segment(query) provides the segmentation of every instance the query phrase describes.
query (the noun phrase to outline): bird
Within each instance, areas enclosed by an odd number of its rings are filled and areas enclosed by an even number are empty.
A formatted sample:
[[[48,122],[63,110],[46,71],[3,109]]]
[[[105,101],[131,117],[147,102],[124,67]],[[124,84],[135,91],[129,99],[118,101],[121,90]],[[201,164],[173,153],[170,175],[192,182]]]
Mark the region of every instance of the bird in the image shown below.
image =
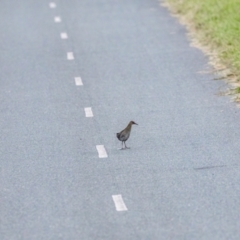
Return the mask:
[[[131,132],[131,128],[133,124],[138,125],[138,124],[133,121],[130,121],[126,128],[121,131],[122,132],[116,133],[116,135],[119,140],[120,141],[122,142],[122,146],[121,150],[125,149],[129,149],[130,148],[126,146],[126,141],[127,141],[129,137]],[[123,146],[123,145],[125,145],[124,149]]]

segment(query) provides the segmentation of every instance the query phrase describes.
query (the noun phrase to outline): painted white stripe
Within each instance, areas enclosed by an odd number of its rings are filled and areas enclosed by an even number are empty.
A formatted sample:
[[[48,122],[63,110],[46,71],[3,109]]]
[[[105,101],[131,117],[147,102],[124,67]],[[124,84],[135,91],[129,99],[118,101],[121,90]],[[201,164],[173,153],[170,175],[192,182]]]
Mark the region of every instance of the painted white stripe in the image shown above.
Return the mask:
[[[49,5],[50,8],[56,8],[56,4],[54,2],[50,2]]]
[[[107,158],[108,156],[106,151],[104,145],[96,145],[96,150],[97,148],[99,158]]]
[[[126,211],[128,210],[122,198],[122,195],[120,194],[118,195],[112,195],[113,200],[116,208],[116,211]]]
[[[75,77],[75,82],[76,86],[80,86],[83,85],[81,77]]]
[[[54,20],[56,23],[61,22],[61,18],[59,16],[55,16],[57,17],[54,17]]]
[[[91,107],[86,107],[88,108],[84,108],[86,117],[93,117],[93,113]]]
[[[68,37],[67,33],[63,32],[60,34],[60,35],[62,39],[68,39]]]
[[[74,58],[73,52],[68,52],[67,55],[67,59],[69,60],[73,60]]]

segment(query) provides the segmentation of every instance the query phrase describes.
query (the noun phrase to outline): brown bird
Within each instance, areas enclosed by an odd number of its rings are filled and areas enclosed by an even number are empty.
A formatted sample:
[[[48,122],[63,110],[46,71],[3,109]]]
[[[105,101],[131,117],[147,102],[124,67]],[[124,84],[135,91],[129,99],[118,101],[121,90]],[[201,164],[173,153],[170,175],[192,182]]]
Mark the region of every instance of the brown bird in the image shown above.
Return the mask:
[[[127,147],[125,142],[127,141],[130,135],[131,129],[131,128],[133,124],[138,125],[138,124],[133,121],[130,121],[126,128],[121,131],[122,132],[116,133],[117,138],[122,142],[122,146],[121,150],[123,149],[127,149],[129,148]],[[123,145],[125,145],[125,147],[123,148]]]

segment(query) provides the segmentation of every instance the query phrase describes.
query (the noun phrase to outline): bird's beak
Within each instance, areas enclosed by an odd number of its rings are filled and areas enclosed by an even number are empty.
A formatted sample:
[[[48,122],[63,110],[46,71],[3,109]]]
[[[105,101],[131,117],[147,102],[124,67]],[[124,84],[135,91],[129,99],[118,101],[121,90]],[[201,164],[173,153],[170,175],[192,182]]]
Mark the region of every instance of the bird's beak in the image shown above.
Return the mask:
[[[139,125],[138,124],[134,122],[135,125]]]

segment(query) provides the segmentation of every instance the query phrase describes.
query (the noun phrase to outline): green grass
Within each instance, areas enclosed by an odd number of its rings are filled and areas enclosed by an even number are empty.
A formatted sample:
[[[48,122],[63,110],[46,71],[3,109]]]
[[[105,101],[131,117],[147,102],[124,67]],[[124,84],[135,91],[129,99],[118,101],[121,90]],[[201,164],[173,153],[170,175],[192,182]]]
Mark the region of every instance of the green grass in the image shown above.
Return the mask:
[[[240,87],[236,87],[238,88],[235,88],[235,93],[239,94],[240,92]]]
[[[178,14],[182,15],[187,23],[194,31],[196,36],[202,44],[208,46],[212,51],[217,52],[219,58],[225,66],[231,69],[231,70],[237,78],[237,80],[240,80],[240,0],[164,0],[169,4],[171,9]]]

